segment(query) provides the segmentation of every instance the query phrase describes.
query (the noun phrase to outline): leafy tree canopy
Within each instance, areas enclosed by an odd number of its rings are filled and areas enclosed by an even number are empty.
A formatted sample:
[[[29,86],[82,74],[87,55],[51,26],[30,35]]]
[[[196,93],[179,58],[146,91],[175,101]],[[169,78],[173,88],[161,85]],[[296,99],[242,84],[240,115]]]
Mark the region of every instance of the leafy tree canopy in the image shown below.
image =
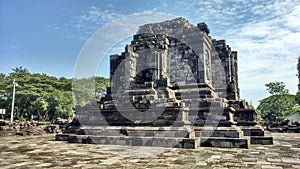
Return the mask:
[[[11,106],[13,87],[13,80],[15,79],[18,84],[16,88],[14,114],[14,119],[39,120],[52,120],[58,117],[67,118],[74,115],[74,107],[76,102],[76,98],[72,91],[72,79],[68,79],[63,77],[59,78],[54,77],[43,74],[35,73],[31,73],[26,69],[22,67],[19,67],[11,70],[13,71],[7,75],[0,73],[0,108],[5,108],[7,113],[11,111]],[[93,96],[96,94],[105,92],[105,88],[109,85],[109,80],[104,78],[96,77],[96,89]],[[82,85],[77,86],[77,90],[81,93],[87,95],[86,87],[84,83],[86,81],[79,79]],[[8,119],[9,113],[6,114]],[[86,103],[91,103],[87,101]]]
[[[274,81],[276,82],[271,82],[267,84],[264,85],[267,87],[268,92],[272,95],[281,95],[286,94],[288,93],[288,89],[285,89],[285,84],[282,82],[278,82]]]
[[[300,105],[300,90],[298,90],[296,94],[295,99],[297,104]]]
[[[261,100],[259,105],[258,105],[257,109],[260,113],[260,117],[261,116],[263,120],[271,122],[283,120],[287,115],[293,112],[293,108],[296,104],[295,95],[288,94],[288,90],[284,88],[286,87],[285,86],[283,82],[272,82],[265,85],[271,96],[268,97]]]

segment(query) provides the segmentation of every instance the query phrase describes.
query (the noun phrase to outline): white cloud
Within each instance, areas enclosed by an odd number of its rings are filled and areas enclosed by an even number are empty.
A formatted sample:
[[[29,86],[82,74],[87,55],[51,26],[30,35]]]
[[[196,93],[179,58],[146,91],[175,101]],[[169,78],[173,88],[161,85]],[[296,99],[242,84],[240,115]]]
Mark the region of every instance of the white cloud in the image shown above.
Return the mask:
[[[55,30],[60,30],[62,28],[57,24],[51,24],[47,26],[49,27],[48,28]]]
[[[211,37],[219,39],[226,39],[227,43],[234,50],[238,51],[239,61],[239,83],[241,91],[241,95],[243,99],[250,100],[257,106],[258,100],[267,96],[268,94],[265,89],[265,84],[274,81],[283,81],[291,93],[295,94],[297,86],[296,70],[297,58],[300,54],[300,2],[293,0],[285,0],[275,1],[263,0],[257,1],[231,0],[225,1],[221,0],[203,1],[185,1],[177,1],[173,12],[188,19],[194,24],[205,21],[211,29]]]
[[[252,10],[256,15],[259,10],[261,15],[268,15],[266,16],[257,18],[244,24],[239,28],[235,30],[227,30],[224,36],[235,51],[236,49],[239,55],[240,85],[242,95],[248,99],[253,101],[256,106],[257,104],[256,100],[266,97],[267,93],[263,91],[264,87],[264,84],[273,81],[283,81],[290,92],[295,94],[297,85],[296,72],[296,66],[297,58],[300,53],[300,37],[299,22],[296,16],[300,16],[300,4],[281,2],[283,3],[276,3],[272,4],[267,4],[262,7],[256,7]]]
[[[286,20],[287,26],[288,28],[298,32],[300,31],[300,18],[299,20],[300,12],[300,5],[299,5],[295,7],[294,8],[291,13],[290,13],[283,17],[285,18],[282,19]]]
[[[108,5],[109,8],[105,8],[94,6],[92,6],[87,9],[82,10],[80,15],[69,24],[73,29],[74,27],[76,32],[77,31],[80,36],[79,35],[77,39],[85,41],[94,33],[100,28],[104,26],[104,25],[113,21],[123,16],[122,14],[112,9],[110,9],[114,7],[113,3]]]
[[[121,15],[117,13],[112,10],[104,9],[106,10],[104,10],[100,8],[95,7],[91,7],[91,8],[80,16],[79,21],[81,23],[87,22],[90,23],[98,24],[109,21],[113,20],[121,16]]]
[[[243,99],[250,100],[256,105],[258,100],[267,96],[264,84],[273,81],[283,81],[291,93],[295,93],[297,85],[296,70],[296,66],[297,58],[300,54],[300,20],[298,19],[300,15],[300,3],[295,0],[281,0],[276,1],[262,0],[258,1],[230,0],[226,1],[222,0],[200,1],[188,0],[184,1],[164,1],[161,5],[147,11],[165,12],[184,17],[189,20],[194,24],[205,21],[211,29],[212,38],[225,39],[232,49],[238,51],[239,59],[239,82]],[[111,4],[110,8],[104,9],[100,7],[93,6],[83,12],[75,23],[77,28],[82,31],[85,35],[89,36],[99,28],[105,24],[122,16],[121,11],[115,11],[114,8],[118,4]]]

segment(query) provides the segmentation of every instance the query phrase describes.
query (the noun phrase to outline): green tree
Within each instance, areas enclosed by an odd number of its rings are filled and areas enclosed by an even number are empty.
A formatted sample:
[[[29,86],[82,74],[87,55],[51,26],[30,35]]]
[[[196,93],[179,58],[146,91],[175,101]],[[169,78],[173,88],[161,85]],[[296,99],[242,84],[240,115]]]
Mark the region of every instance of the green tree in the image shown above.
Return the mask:
[[[98,101],[100,96],[105,92],[106,88],[109,84],[109,80],[101,77],[95,77],[84,79],[75,80],[76,83],[69,79],[63,77],[59,78],[37,73],[31,73],[26,69],[22,67],[19,67],[11,70],[13,71],[7,75],[0,73],[0,108],[5,108],[9,113],[11,110],[11,106],[13,86],[13,80],[15,79],[18,84],[16,88],[15,103],[14,111],[15,111],[14,119],[25,119],[30,120],[33,116],[35,120],[52,120],[58,117],[67,118],[74,114],[74,107],[76,102],[84,105]],[[93,91],[90,90],[91,87],[95,87]],[[76,95],[73,94],[73,90]]]
[[[100,99],[106,92],[107,87],[110,85],[109,80],[109,79],[102,77],[95,77],[95,91],[96,99],[99,100],[100,100]]]
[[[295,95],[293,95],[289,94],[287,89],[285,89],[285,86],[283,82],[272,82],[265,85],[271,96],[268,97],[261,100],[260,103],[257,108],[258,111],[263,120],[271,122],[283,120],[289,113],[293,112],[293,107],[294,107],[296,103],[295,99]]]
[[[298,84],[298,90],[300,90],[300,56],[298,57],[297,70]]]
[[[16,88],[15,102],[15,106],[14,108],[15,112],[14,119],[25,119],[30,120],[33,116],[35,120],[51,120],[57,117],[61,117],[66,118],[73,115],[74,111],[74,97],[72,91],[72,79],[62,78],[58,79],[58,78],[49,76],[45,74],[40,74],[38,73],[34,74],[30,73],[27,69],[20,67],[12,70],[12,72],[7,75],[0,74],[0,104],[1,108],[6,108],[8,113],[11,111],[11,107],[13,83],[14,78],[18,84]]]
[[[0,109],[6,109],[7,107],[8,104],[9,106],[9,102],[6,95],[5,94],[5,90],[4,83],[6,76],[5,74],[1,73],[0,74]]]
[[[74,93],[76,98],[77,104],[84,105],[92,103],[96,103],[95,102],[100,100],[101,96],[106,92],[106,89],[109,85],[109,79],[102,77],[91,77],[89,78],[73,79],[73,85],[72,83],[73,91]]]
[[[19,75],[17,76],[23,75],[24,76],[30,74],[28,70],[25,68],[24,69],[21,65],[21,67],[19,67],[12,69],[13,72],[9,74],[14,75]]]
[[[76,104],[82,105],[91,104],[89,103],[94,103],[98,100],[96,100],[95,89],[95,79],[92,77],[89,78],[73,79],[72,88],[73,86],[73,91],[75,95],[76,99]]]
[[[271,82],[267,84],[264,85],[267,87],[268,92],[272,95],[279,95],[288,94],[288,89],[285,89],[285,84],[282,82],[278,82],[274,81],[276,82]]]
[[[297,72],[298,80],[298,90],[296,94],[296,101],[299,106],[300,104],[300,57],[298,57],[297,69],[298,73]]]
[[[300,91],[298,90],[296,94],[295,99],[297,104],[300,105]]]

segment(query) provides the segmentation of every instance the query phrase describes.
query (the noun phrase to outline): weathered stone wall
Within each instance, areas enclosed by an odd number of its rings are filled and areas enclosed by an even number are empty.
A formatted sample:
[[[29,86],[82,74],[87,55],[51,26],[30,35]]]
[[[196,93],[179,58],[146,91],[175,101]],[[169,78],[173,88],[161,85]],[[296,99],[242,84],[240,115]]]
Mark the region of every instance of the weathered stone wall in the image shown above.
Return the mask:
[[[195,26],[189,23],[186,19],[182,18],[177,18],[172,20],[154,24],[147,24],[140,27],[137,34],[147,33],[158,34],[167,34],[170,38],[175,39],[188,47],[198,56],[197,65],[197,72],[196,76],[199,83],[206,83],[211,85],[212,81],[211,76],[211,65],[210,61],[211,53],[212,46],[211,39],[208,35],[209,31],[203,29],[204,23],[201,25]]]
[[[219,93],[220,97],[226,98],[232,100],[238,100],[240,99],[239,95],[238,80],[237,51],[231,51],[231,48],[227,45],[225,40],[214,40],[212,41],[214,49],[212,60],[213,80],[213,86],[216,90]]]
[[[125,52],[120,55],[111,55],[111,77],[114,73],[116,68],[125,70],[124,77],[131,82],[137,79],[134,78],[142,77],[147,81],[153,81],[168,76],[167,79],[171,81],[171,85],[182,85],[194,82],[201,83],[205,83],[215,88],[220,97],[232,100],[239,100],[238,76],[237,57],[237,52],[231,50],[224,40],[212,40],[208,35],[210,31],[205,23],[200,23],[196,26],[192,25],[186,20],[182,18],[178,18],[173,20],[154,24],[147,24],[140,27],[131,44],[125,47]],[[122,67],[118,67],[122,61],[125,62]],[[128,56],[131,58],[124,60]]]

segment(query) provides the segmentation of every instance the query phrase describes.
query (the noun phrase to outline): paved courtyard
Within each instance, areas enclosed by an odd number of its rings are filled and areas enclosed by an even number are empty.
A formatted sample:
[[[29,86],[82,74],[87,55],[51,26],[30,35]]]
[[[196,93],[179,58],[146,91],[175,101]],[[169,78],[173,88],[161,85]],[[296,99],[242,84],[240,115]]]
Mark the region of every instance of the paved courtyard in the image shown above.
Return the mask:
[[[212,168],[216,169],[227,168],[250,168],[273,169],[281,169],[296,168],[300,169],[300,133],[273,133],[274,141],[274,145],[252,145],[250,149],[237,149],[211,148],[203,147],[194,150],[186,149],[167,148],[145,147],[134,147],[120,146],[102,145],[80,144],[69,144],[65,142],[54,141],[54,135],[50,135],[18,137],[13,136],[5,137],[0,137],[0,169],[15,168],[106,168],[177,168],[203,168],[207,169]]]

